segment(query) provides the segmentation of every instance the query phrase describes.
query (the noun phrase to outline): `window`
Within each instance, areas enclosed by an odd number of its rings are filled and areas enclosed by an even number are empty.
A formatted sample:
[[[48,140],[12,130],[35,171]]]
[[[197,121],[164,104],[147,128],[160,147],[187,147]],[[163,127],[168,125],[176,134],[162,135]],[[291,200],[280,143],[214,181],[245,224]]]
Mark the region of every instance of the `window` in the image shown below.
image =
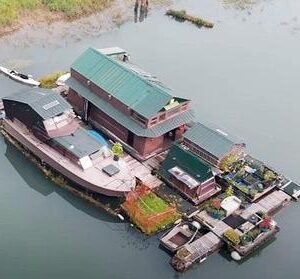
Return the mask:
[[[139,122],[145,125],[146,123],[146,119],[142,116],[134,111],[133,110],[131,115],[132,117],[133,118]]]
[[[159,118],[155,117],[153,118],[152,118],[150,122],[150,126],[156,124],[158,119]]]
[[[159,121],[162,121],[166,119],[166,114],[164,113],[159,116]]]

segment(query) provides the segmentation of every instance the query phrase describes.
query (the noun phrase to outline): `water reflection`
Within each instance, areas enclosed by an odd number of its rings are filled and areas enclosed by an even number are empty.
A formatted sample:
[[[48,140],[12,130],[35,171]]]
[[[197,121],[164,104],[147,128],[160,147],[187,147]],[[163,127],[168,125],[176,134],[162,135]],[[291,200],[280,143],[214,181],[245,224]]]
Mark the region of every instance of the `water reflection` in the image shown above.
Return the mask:
[[[137,21],[142,22],[147,18],[148,14],[148,9],[149,3],[148,5],[148,0],[136,0],[136,2],[134,8],[134,21],[135,23],[139,22]]]
[[[30,188],[41,194],[46,197],[53,193],[55,193],[65,200],[75,208],[83,212],[96,219],[118,225],[120,224],[118,220],[112,217],[100,209],[94,207],[80,198],[73,195],[66,190],[61,188],[57,186],[53,183],[45,178],[43,174],[38,170],[36,166],[31,163],[23,154],[10,143],[6,142],[6,148],[5,155],[8,160],[14,168]],[[112,230],[120,230],[121,227],[111,227]]]

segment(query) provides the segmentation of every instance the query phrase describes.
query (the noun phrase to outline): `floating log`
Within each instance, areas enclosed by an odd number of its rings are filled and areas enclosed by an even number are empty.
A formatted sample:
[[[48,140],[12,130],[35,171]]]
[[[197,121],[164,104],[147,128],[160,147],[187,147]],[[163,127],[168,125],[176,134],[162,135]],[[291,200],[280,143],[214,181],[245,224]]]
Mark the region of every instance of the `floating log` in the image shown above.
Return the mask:
[[[185,10],[173,10],[171,9],[166,12],[166,15],[170,16],[174,18],[179,21],[186,21],[186,20],[194,24],[199,27],[213,28],[214,26],[214,24],[210,22],[205,20],[198,17],[192,16],[188,14],[187,14]]]

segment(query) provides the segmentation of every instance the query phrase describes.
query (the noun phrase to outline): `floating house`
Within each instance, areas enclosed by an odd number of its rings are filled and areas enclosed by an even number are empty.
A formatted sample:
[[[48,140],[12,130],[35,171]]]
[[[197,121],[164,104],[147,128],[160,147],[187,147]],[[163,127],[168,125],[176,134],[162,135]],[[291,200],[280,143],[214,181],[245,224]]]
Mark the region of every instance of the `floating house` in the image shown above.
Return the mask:
[[[239,153],[243,151],[246,145],[243,143],[238,143],[233,140],[224,132],[218,129],[212,129],[198,122],[196,123],[185,133],[183,143],[188,148],[201,158],[210,164],[218,168],[223,158],[230,154],[235,153]]]
[[[42,141],[45,141],[56,136],[62,136],[70,134],[78,128],[78,124],[75,120],[75,115],[70,104],[60,96],[52,91],[40,89],[38,91],[34,89],[24,90],[3,98],[3,102],[6,115],[6,118],[18,120],[23,123],[26,127],[30,129],[35,136]]]
[[[44,163],[48,165],[77,185],[87,190],[109,196],[122,196],[128,192],[134,187],[136,182],[135,176],[126,166],[122,166],[113,160],[113,156],[107,146],[94,138],[75,115],[70,105],[63,97],[51,90],[35,89],[19,91],[11,96],[3,98],[3,101],[6,117],[3,121],[3,126],[5,131]]]
[[[214,195],[220,191],[220,187],[216,183],[211,167],[185,147],[176,143],[170,150],[166,158],[162,163],[160,167],[159,173],[167,183],[181,192],[185,196],[195,204],[198,204]]]
[[[119,59],[114,59],[111,50],[107,56],[103,50],[89,48],[75,61],[71,67],[71,77],[67,83],[69,87],[68,100],[72,105],[77,114],[90,124],[106,133],[111,138],[122,143],[127,151],[140,160],[145,160],[169,148],[176,140],[181,139],[186,129],[186,124],[192,120],[193,116],[190,106],[190,100],[172,96],[171,90],[164,86],[157,78],[133,65]]]

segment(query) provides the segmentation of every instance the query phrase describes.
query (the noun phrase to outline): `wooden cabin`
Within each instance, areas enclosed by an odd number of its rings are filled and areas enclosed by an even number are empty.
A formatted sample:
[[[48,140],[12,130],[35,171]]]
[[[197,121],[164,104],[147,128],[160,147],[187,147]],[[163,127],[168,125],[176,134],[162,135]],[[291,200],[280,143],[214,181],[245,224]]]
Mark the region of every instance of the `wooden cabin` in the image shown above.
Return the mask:
[[[124,60],[115,59],[111,53],[107,55],[102,51],[93,48],[89,48],[75,61],[71,67],[71,77],[67,83],[69,87],[68,100],[72,105],[74,109],[84,120],[105,133],[111,138],[122,143],[127,151],[140,160],[144,160],[169,148],[176,140],[181,139],[186,129],[186,124],[192,120],[193,116],[190,106],[190,100],[172,96],[171,90],[166,87],[155,77],[151,75]]]
[[[103,146],[96,140],[83,128],[79,126],[71,106],[63,97],[51,90],[35,89],[23,90],[7,97],[2,98],[7,119],[16,122],[20,125],[25,127],[29,131],[40,141],[47,144],[74,163],[84,169],[86,169],[92,166],[92,162],[97,156],[100,157],[101,150]]]
[[[185,133],[183,141],[183,145],[189,149],[195,154],[213,166],[218,167],[222,161],[227,155],[235,153],[241,153],[245,150],[246,145],[233,140],[229,135],[222,131],[218,129],[212,129],[198,122],[197,122]]]
[[[166,158],[162,163],[160,167],[159,173],[166,182],[171,186],[175,188],[195,204],[198,204],[209,198],[221,190],[220,188],[216,183],[211,167],[197,156],[183,146],[176,143],[170,150]]]

